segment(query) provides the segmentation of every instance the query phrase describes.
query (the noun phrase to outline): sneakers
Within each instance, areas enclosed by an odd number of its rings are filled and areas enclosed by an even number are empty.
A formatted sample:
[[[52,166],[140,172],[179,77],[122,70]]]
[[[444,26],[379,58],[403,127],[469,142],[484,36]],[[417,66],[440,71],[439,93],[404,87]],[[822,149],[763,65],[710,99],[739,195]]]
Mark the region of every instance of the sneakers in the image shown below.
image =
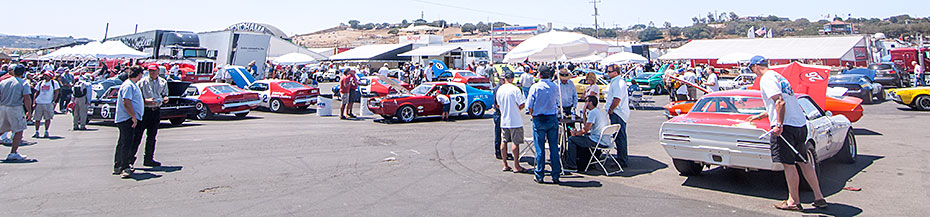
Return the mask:
[[[124,179],[128,178],[132,178],[131,177],[134,171],[130,168],[126,168],[122,170],[120,174],[120,177]]]
[[[160,162],[153,160],[146,160],[143,164],[144,166],[153,167],[160,167],[162,164]]]
[[[812,206],[816,207],[817,208],[825,208],[829,205],[828,204],[825,199],[821,199],[813,201]]]
[[[11,144],[13,143],[12,139],[3,137],[4,138],[0,138],[0,143],[5,144]]]
[[[21,155],[17,153],[11,153],[7,156],[6,160],[11,161],[15,161],[26,160],[26,155]]]
[[[44,136],[44,138],[49,138],[49,132],[47,131],[45,131]]]
[[[39,133],[37,130],[34,135],[33,134],[32,138],[39,138]]]

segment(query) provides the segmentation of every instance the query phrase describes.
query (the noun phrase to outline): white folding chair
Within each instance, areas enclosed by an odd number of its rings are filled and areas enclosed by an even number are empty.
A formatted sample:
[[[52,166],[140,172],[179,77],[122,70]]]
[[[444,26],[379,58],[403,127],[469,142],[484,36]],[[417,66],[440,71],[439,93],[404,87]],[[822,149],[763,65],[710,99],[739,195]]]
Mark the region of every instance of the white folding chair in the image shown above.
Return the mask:
[[[616,149],[614,142],[616,138],[621,127],[619,124],[607,125],[603,130],[601,130],[600,138],[598,139],[597,146],[589,149],[591,156],[587,165],[584,170],[587,171],[592,164],[597,164],[601,166],[604,171],[606,176],[610,176],[616,173],[624,172],[622,167],[613,155],[609,154],[611,150]],[[610,174],[604,164],[609,159],[613,160],[619,169]],[[601,145],[599,141],[603,140],[606,135],[610,138],[608,145]],[[599,150],[605,155],[605,157],[597,156],[595,152]]]
[[[524,142],[524,147],[522,148],[520,156],[514,159],[514,160],[519,162],[522,157],[524,156],[528,156],[526,155],[530,152],[534,153],[531,155],[535,157],[535,145],[532,137],[525,137]]]

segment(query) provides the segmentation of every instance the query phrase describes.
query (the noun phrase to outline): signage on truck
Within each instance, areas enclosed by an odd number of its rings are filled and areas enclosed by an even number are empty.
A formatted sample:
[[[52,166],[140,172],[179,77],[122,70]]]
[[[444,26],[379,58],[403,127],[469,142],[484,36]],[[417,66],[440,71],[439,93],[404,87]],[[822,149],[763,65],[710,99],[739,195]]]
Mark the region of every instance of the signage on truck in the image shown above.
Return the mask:
[[[864,60],[868,59],[868,52],[866,48],[867,47],[855,47],[853,48],[855,59],[858,60]]]

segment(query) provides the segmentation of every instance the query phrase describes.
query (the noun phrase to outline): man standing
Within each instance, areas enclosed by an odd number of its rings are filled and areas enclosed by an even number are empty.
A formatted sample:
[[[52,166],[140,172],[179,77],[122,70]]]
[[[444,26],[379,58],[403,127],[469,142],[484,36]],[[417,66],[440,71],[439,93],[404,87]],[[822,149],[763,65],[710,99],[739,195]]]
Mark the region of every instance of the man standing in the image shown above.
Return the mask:
[[[535,83],[534,78],[534,77],[531,73],[527,72],[523,72],[521,76],[520,75],[520,80],[523,93],[526,97],[528,95],[530,88]]]
[[[503,140],[499,148],[499,154],[498,158],[502,159],[504,166],[503,170],[518,173],[526,172],[526,170],[519,165],[519,159],[514,159],[514,166],[512,170],[507,164],[508,157],[507,154],[507,143],[513,143],[514,147],[510,150],[513,156],[519,156],[520,146],[524,141],[523,118],[521,112],[525,105],[524,103],[525,99],[519,88],[518,88],[511,83],[514,78],[513,72],[505,72],[500,78],[502,84],[497,91],[495,98],[495,105],[499,107],[498,111],[501,117],[500,125],[502,133]]]
[[[924,70],[922,66],[916,61],[912,61],[912,65],[914,66],[914,72],[916,76],[916,85],[914,86],[925,86],[926,84],[926,82],[924,76]]]
[[[340,81],[340,86],[339,91],[341,95],[342,104],[340,110],[340,119],[344,120],[348,118],[353,118],[357,117],[352,113],[353,96],[354,92],[357,87],[357,81],[355,75],[355,71],[352,69],[345,69],[343,78]]]
[[[771,128],[771,151],[773,162],[779,163],[783,165],[789,192],[788,200],[773,205],[777,209],[798,211],[802,210],[799,199],[799,178],[796,164],[799,166],[814,194],[815,200],[812,205],[818,208],[825,208],[827,204],[821,191],[816,173],[812,165],[813,162],[809,162],[810,156],[805,153],[802,157],[793,150],[807,153],[808,148],[806,142],[807,135],[806,118],[788,81],[782,75],[768,68],[768,62],[763,56],[755,56],[750,61],[749,69],[760,78],[760,87],[766,111],[760,114],[749,117],[749,121],[757,120],[768,117]]]
[[[72,85],[74,82],[74,76],[69,73],[64,67],[60,67],[58,71],[59,75],[58,80],[61,86],[60,93],[58,108],[61,114],[67,113],[67,104],[71,101],[72,89]]]
[[[380,67],[378,72],[380,76],[388,77],[389,75],[390,70],[388,68],[388,64],[386,63],[381,67]]]
[[[23,132],[27,127],[26,120],[31,116],[32,104],[31,89],[26,83],[23,77],[27,69],[24,66],[16,64],[9,67],[11,68],[10,73],[14,76],[0,82],[0,132],[4,133],[9,132],[13,132],[11,151],[5,160],[26,160],[26,156],[18,154],[18,148],[22,142]]]
[[[44,137],[49,137],[49,133],[48,130],[54,115],[54,109],[53,100],[55,96],[58,96],[60,87],[58,83],[51,78],[53,77],[50,73],[46,73],[43,75],[44,81],[39,82],[36,87],[38,93],[35,95],[35,112],[34,120],[35,134],[31,137],[38,138],[39,136],[39,131],[42,120],[45,120],[45,132]]]
[[[563,66],[560,69],[559,76],[560,84],[559,82],[560,94],[560,105],[562,109],[563,114],[568,115],[572,115],[575,107],[578,101],[577,90],[573,81],[569,80],[572,77],[567,68]]]
[[[712,92],[716,92],[720,91],[720,87],[718,83],[719,78],[718,75],[719,72],[711,68],[707,70],[707,78],[705,82],[703,82],[703,85],[707,87],[707,89],[711,91]]]
[[[86,81],[92,77],[88,76],[85,76],[84,79],[78,79],[72,88],[72,92],[74,105],[74,109],[72,110],[73,122],[73,130],[86,130],[88,104],[90,100],[91,95],[89,91],[91,91],[90,83]]]
[[[160,106],[169,100],[168,96],[167,81],[159,76],[159,69],[154,66],[149,66],[147,72],[148,76],[138,81],[137,85],[141,91],[144,102],[144,110],[141,125],[135,129],[134,138],[136,144],[141,144],[144,132],[146,140],[143,166],[156,167],[161,166],[160,162],[153,160],[156,142],[156,137],[160,121]],[[135,150],[132,155],[135,156]]]
[[[119,135],[115,153],[114,175],[119,175],[123,178],[130,178],[134,172],[131,166],[134,155],[139,145],[136,141],[135,136],[135,130],[143,119],[143,108],[144,101],[141,90],[136,83],[142,78],[143,70],[138,66],[134,66],[129,69],[128,79],[122,83],[119,89],[117,98],[115,118],[114,119],[119,131]]]
[[[608,90],[606,102],[608,103],[608,108],[610,124],[619,124],[621,127],[614,141],[617,149],[619,162],[621,167],[627,167],[629,164],[628,158],[627,139],[626,131],[628,118],[630,113],[628,88],[625,80],[620,77],[619,68],[617,65],[610,65],[607,70],[608,75],[611,79],[608,86]]]
[[[548,142],[550,158],[551,175],[554,183],[559,185],[560,181],[559,178],[561,171],[561,161],[558,143],[559,139],[558,130],[559,129],[557,116],[558,110],[558,95],[559,87],[551,79],[554,74],[553,69],[547,66],[541,66],[538,70],[540,74],[540,82],[532,85],[529,91],[526,103],[532,116],[534,141],[536,153],[535,176],[534,182],[541,184],[543,183],[545,163],[545,152],[544,145]]]

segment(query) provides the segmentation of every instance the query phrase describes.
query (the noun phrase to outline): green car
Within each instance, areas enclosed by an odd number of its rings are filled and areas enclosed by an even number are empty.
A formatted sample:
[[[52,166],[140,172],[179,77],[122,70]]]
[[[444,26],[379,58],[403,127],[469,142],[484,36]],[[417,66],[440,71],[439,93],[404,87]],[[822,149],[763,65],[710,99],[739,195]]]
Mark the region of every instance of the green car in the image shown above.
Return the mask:
[[[656,94],[663,94],[667,92],[664,87],[664,83],[662,78],[664,73],[650,72],[640,74],[633,78],[640,86],[644,92],[648,91],[652,91]]]

